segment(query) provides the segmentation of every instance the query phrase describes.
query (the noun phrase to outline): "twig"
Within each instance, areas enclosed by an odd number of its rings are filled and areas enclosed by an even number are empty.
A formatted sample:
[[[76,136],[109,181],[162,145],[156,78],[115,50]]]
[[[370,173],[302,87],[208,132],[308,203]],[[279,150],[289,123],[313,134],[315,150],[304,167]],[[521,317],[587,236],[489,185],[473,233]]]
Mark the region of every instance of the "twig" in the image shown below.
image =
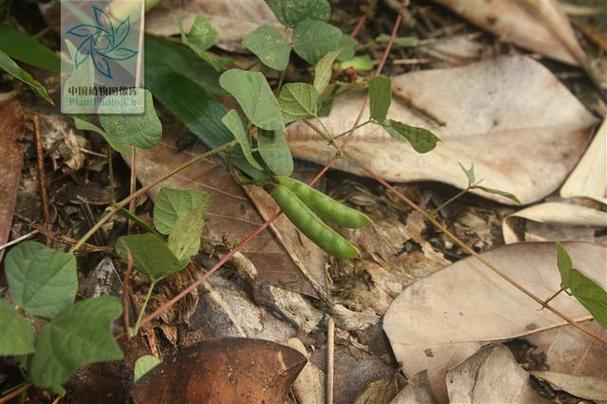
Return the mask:
[[[547,306],[550,301],[551,301],[564,291],[565,291],[565,288],[561,287],[560,289],[548,298],[541,303],[542,307],[539,309],[541,310]]]
[[[4,395],[0,397],[0,404],[4,403],[8,403],[9,401],[23,393],[28,390],[31,385],[32,384],[22,384],[21,387],[15,389]]]
[[[127,268],[124,274],[122,285],[122,294],[123,314],[123,318],[125,333],[129,334],[128,333],[130,325],[130,310],[129,299],[130,281],[130,277],[132,272],[133,264],[133,260],[132,253],[127,243],[123,243],[126,247],[127,251]]]
[[[45,225],[50,229],[52,222],[49,206],[49,200],[46,185],[47,184],[44,163],[44,154],[40,129],[39,115],[36,113],[33,119],[34,132],[35,136],[37,157],[37,173],[39,184],[39,188],[42,205],[42,209]],[[48,236],[46,239],[46,245],[51,246],[51,240]]]
[[[326,359],[327,360],[326,367],[326,404],[333,404],[333,394],[334,372],[334,346],[335,324],[333,317],[329,317],[328,321],[327,332],[327,346],[326,350],[327,354]]]
[[[364,25],[368,17],[368,13],[364,13],[360,18],[359,20],[353,29],[351,33],[351,37],[354,38],[356,37]]]
[[[37,230],[33,231],[8,242],[3,245],[0,245],[0,251],[1,251],[11,246],[29,238],[39,233],[41,231]]]

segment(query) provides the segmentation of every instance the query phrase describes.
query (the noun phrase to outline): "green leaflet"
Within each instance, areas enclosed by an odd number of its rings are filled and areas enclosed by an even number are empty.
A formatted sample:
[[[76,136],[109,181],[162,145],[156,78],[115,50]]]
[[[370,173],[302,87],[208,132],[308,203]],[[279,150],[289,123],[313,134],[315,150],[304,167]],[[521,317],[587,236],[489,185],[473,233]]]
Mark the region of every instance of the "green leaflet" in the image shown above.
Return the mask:
[[[0,299],[0,356],[12,356],[29,354],[34,351],[35,336],[31,327],[24,318],[17,314],[18,313],[2,299]]]
[[[33,66],[55,73],[60,73],[60,57],[54,52],[29,36],[17,30],[13,27],[5,24],[0,24],[0,51],[5,53],[11,58],[27,64]]]
[[[288,65],[291,48],[286,38],[275,28],[267,25],[263,25],[246,36],[243,41],[243,45],[258,57],[263,64],[273,69],[281,71],[285,69]]]
[[[154,221],[154,226],[159,233],[166,235],[170,234],[179,217],[184,215],[191,210],[201,207],[204,213],[208,208],[210,203],[204,194],[196,190],[178,189],[163,187],[160,190],[155,200],[153,213]]]
[[[144,88],[145,106],[144,114],[109,114],[108,112],[115,111],[116,106],[112,105],[108,106],[101,105],[99,108],[99,121],[104,130],[113,138],[118,140],[122,143],[145,149],[149,149],[155,146],[162,136],[162,126],[157,114],[154,106],[152,93]]]
[[[237,111],[231,109],[222,119],[223,124],[228,128],[240,145],[244,156],[248,163],[257,169],[264,170],[253,156],[250,142],[239,115]]]
[[[340,50],[336,50],[328,53],[319,60],[315,66],[315,72],[313,84],[314,88],[317,90],[318,94],[322,94],[326,88],[331,78],[332,74],[332,68],[333,64],[340,52]]]
[[[391,79],[383,75],[379,75],[372,78],[369,82],[369,87],[370,113],[371,118],[378,122],[384,122],[391,103],[392,96],[391,85]]]
[[[74,302],[78,286],[78,281],[76,269],[76,259],[73,255],[49,248],[40,243],[32,241],[26,241],[12,248],[6,256],[5,265],[5,271],[12,300],[30,314],[50,319]]]
[[[52,104],[54,104],[48,93],[45,87],[37,81],[27,72],[20,67],[4,52],[0,51],[0,68],[8,73],[31,87],[41,96],[47,101]]]
[[[187,264],[193,255],[197,255],[200,248],[203,226],[204,228],[204,220],[205,206],[199,205],[189,210],[177,218],[168,239],[168,248],[183,265]]]
[[[408,141],[414,149],[419,153],[425,153],[432,150],[440,140],[439,138],[430,131],[426,129],[412,126],[390,119],[384,122],[383,125],[387,132],[395,139],[399,141]]]
[[[115,249],[119,256],[126,262],[128,261],[127,245],[130,250],[135,268],[142,272],[154,282],[156,282],[172,274],[181,270],[187,263],[180,262],[171,251],[165,242],[152,234],[147,233],[145,234],[122,236],[116,242]]]
[[[292,173],[294,166],[293,160],[284,135],[280,132],[260,131],[258,138],[259,153],[266,164],[271,171],[278,175],[288,176]]]
[[[96,133],[102,136],[108,143],[113,149],[124,155],[126,155],[129,151],[127,147],[120,140],[115,137],[115,134],[111,134],[107,132],[90,122],[84,119],[77,116],[72,116],[76,129],[86,131],[91,131]]]
[[[569,289],[572,295],[591,313],[595,320],[602,328],[607,329],[607,291],[598,282],[582,273],[574,267],[571,258],[566,250],[560,243],[556,243],[558,268],[561,275],[561,287],[565,289]]]
[[[106,296],[78,302],[67,307],[52,320],[43,330],[35,344],[36,351],[32,359],[29,371],[33,381],[37,386],[50,388],[57,393],[62,394],[63,390],[61,384],[65,383],[76,369],[86,364],[104,361],[118,360],[122,359],[123,354],[112,333],[111,322],[122,314],[122,306],[117,298]]]
[[[266,0],[266,2],[272,10],[277,18],[281,23],[290,27],[294,27],[298,23],[304,20],[318,20],[327,21],[331,14],[331,9],[329,3],[325,0]]]
[[[136,382],[147,373],[157,366],[157,365],[161,363],[161,360],[155,356],[151,355],[143,355],[136,360],[134,368],[134,381]]]
[[[293,41],[293,48],[296,53],[307,62],[312,65],[316,64],[323,56],[330,52],[338,49],[344,38],[342,32],[337,28],[324,22],[315,20],[305,20],[297,24],[294,30]]]
[[[239,69],[231,69],[220,75],[219,82],[221,87],[235,97],[248,119],[254,124],[262,129],[271,130],[284,131],[284,126],[279,105],[264,75],[260,72],[252,72]]]
[[[305,83],[288,83],[282,87],[279,98],[279,103],[285,123],[289,123],[301,119],[311,117],[316,115],[317,107],[319,96],[316,90],[312,85]]]

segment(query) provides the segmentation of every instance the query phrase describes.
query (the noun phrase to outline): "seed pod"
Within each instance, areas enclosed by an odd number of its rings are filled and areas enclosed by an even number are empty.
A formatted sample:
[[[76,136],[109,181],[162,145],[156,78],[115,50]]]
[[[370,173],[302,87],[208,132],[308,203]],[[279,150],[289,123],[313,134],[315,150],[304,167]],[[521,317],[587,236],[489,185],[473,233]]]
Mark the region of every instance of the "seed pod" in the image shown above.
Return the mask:
[[[272,197],[277,203],[285,214],[297,228],[303,232],[309,239],[329,254],[342,259],[351,259],[357,257],[359,253],[357,248],[342,236],[327,225],[301,200],[288,188],[282,185],[276,185],[271,192]]]
[[[315,213],[323,220],[347,228],[359,228],[371,223],[371,219],[363,213],[357,210],[348,207],[319,191],[300,181],[281,175],[278,179],[279,183],[287,187]]]

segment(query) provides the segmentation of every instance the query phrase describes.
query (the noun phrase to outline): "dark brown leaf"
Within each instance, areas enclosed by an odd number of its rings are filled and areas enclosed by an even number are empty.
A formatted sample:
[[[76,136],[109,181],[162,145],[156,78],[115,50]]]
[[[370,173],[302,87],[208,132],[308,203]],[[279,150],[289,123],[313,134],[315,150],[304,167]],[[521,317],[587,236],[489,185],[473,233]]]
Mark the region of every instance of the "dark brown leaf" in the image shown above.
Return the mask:
[[[291,385],[308,360],[294,349],[268,341],[240,338],[227,338],[193,346],[172,357],[165,358],[163,362],[143,377],[135,386],[132,392],[132,397],[135,404],[144,403],[250,403],[283,404]]]

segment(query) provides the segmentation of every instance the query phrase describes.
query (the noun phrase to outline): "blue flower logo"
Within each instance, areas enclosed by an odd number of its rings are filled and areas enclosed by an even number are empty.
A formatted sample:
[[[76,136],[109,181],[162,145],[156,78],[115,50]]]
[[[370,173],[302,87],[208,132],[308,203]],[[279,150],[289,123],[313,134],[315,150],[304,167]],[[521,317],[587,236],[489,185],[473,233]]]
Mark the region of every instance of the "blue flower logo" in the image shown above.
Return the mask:
[[[112,79],[112,71],[110,61],[123,61],[131,58],[137,55],[137,51],[122,46],[130,31],[130,17],[128,17],[115,28],[110,17],[102,10],[94,6],[92,8],[97,25],[87,24],[82,24],[72,27],[67,33],[83,39],[79,46],[75,58],[75,65],[76,69],[91,56],[92,60],[96,70],[105,77]]]

